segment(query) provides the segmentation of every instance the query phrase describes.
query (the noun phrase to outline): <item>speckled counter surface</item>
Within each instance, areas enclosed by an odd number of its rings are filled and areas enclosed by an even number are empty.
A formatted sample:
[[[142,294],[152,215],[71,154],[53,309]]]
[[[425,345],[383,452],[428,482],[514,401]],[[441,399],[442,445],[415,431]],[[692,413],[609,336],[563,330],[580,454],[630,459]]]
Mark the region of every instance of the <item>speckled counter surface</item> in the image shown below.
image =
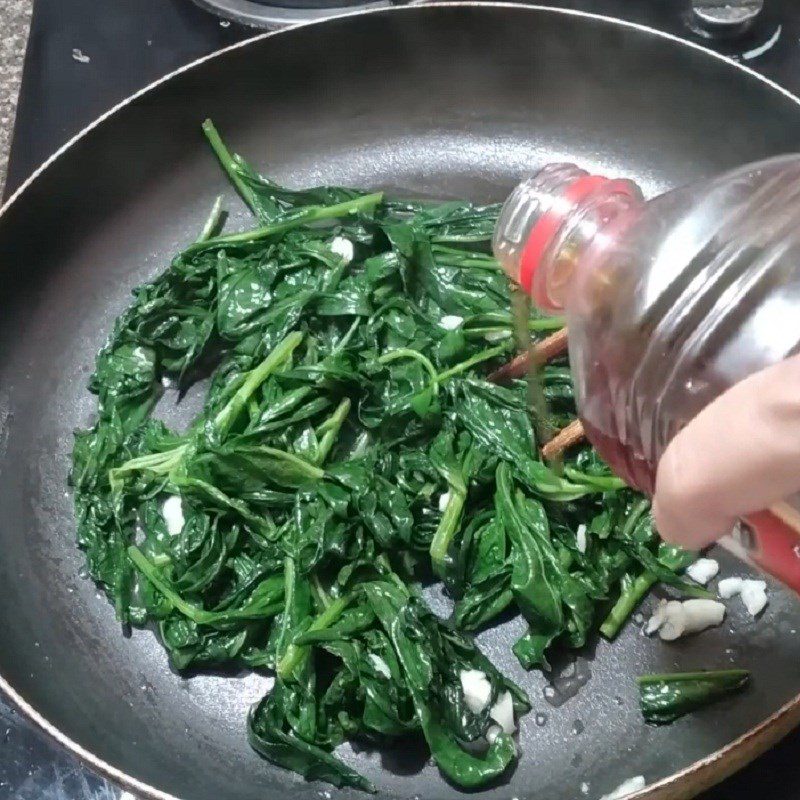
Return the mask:
[[[0,0],[0,197],[5,183],[6,167],[13,128],[17,98],[24,54],[27,39],[33,0]]]

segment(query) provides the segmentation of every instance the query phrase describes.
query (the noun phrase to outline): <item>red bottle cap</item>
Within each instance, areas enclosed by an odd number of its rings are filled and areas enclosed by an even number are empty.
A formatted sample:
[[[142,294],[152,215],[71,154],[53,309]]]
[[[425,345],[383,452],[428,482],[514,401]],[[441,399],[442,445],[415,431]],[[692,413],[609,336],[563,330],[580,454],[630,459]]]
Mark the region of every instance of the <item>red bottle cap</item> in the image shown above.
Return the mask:
[[[523,289],[529,294],[539,308],[549,311],[561,310],[552,303],[545,290],[545,282],[534,279],[551,244],[566,220],[585,199],[601,188],[607,193],[623,194],[635,199],[639,198],[635,185],[626,180],[614,180],[598,175],[586,175],[576,179],[564,187],[562,192],[535,223],[522,252],[520,261],[519,282]]]

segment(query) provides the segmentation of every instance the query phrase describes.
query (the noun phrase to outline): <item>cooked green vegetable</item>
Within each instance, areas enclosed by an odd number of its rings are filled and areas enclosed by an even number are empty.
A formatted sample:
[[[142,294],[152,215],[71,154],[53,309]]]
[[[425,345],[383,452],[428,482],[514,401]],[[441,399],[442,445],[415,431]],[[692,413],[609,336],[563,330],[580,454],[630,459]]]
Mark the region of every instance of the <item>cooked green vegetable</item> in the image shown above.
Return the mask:
[[[748,683],[750,676],[749,671],[741,669],[730,669],[726,670],[641,676],[637,678],[640,694],[640,705],[645,721],[654,724],[667,724],[704,706],[742,690]]]
[[[587,446],[569,455],[559,475],[540,460],[524,381],[498,387],[482,377],[515,353],[507,279],[488,250],[498,207],[400,201],[352,189],[328,186],[294,192],[270,182],[228,151],[210,122],[203,127],[229,178],[257,218],[258,228],[221,235],[219,203],[199,235],[155,280],[138,288],[98,358],[90,389],[99,397],[96,425],[76,433],[72,473],[79,540],[93,578],[105,589],[123,624],[153,624],[177,669],[233,663],[276,672],[276,687],[249,715],[252,746],[271,761],[311,778],[368,789],[370,783],[332,753],[337,744],[352,736],[379,742],[419,730],[444,774],[460,787],[478,787],[500,775],[515,758],[515,746],[505,733],[476,749],[493,725],[490,707],[508,690],[518,715],[529,708],[524,693],[498,673],[465,634],[490,623],[509,606],[522,612],[530,629],[513,649],[526,667],[542,666],[551,646],[580,647],[599,622],[598,613],[622,594],[610,622],[613,636],[652,580],[678,585],[687,556],[657,543],[647,504],[622,485]],[[181,391],[210,374],[203,410],[184,432],[171,430],[152,413],[167,383]],[[575,416],[566,366],[557,363],[542,370],[542,390],[559,420]],[[416,580],[433,569],[456,599],[453,621],[441,621],[426,608]],[[467,670],[483,671],[492,689],[485,708],[470,710],[460,676]],[[543,336],[559,322],[531,315],[530,335]],[[585,553],[576,544],[580,524],[589,526]]]

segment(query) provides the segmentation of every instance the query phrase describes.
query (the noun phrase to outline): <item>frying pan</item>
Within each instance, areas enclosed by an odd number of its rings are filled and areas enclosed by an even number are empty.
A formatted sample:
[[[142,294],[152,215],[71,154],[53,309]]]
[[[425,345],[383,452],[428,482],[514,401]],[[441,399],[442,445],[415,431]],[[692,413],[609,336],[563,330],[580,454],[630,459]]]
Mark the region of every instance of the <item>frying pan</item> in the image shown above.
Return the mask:
[[[0,215],[3,308],[0,327],[0,684],[26,713],[91,766],[149,799],[252,800],[268,797],[318,800],[330,790],[273,767],[253,754],[245,740],[245,710],[265,691],[266,677],[252,672],[176,675],[150,630],[123,637],[111,608],[81,574],[82,557],[74,545],[71,500],[65,485],[73,428],[90,423],[94,403],[84,388],[96,353],[134,285],[155,275],[192,236],[225,182],[198,129],[202,118],[212,117],[232,146],[279,180],[296,185],[334,183],[385,188],[396,194],[501,200],[520,176],[544,162],[568,158],[602,172],[633,177],[649,193],[750,160],[796,149],[800,127],[799,100],[731,61],[654,31],[586,14],[541,8],[463,3],[365,13],[255,38],[182,69],[127,101],[72,141],[12,198]],[[486,654],[529,690],[535,709],[521,724],[522,759],[507,782],[484,793],[487,800],[542,797],[559,800],[578,798],[583,781],[595,798],[633,774],[648,778],[648,797],[685,797],[711,784],[771,744],[800,718],[800,617],[795,599],[774,586],[766,615],[754,623],[733,603],[725,626],[672,645],[648,640],[631,624],[615,644],[595,643],[573,667],[580,689],[557,709],[544,698],[545,675],[522,673],[509,650],[519,626],[514,621],[480,636]],[[645,727],[638,712],[633,676],[642,672],[727,666],[733,663],[754,670],[754,686],[748,693],[663,728]],[[386,796],[440,800],[462,796],[441,778],[423,750],[407,743],[388,751],[342,749]],[[175,419],[192,415],[192,394],[169,412]],[[726,561],[722,572],[741,575],[741,569]],[[243,214],[235,212],[231,226],[247,224]],[[333,790],[343,800],[357,793]]]

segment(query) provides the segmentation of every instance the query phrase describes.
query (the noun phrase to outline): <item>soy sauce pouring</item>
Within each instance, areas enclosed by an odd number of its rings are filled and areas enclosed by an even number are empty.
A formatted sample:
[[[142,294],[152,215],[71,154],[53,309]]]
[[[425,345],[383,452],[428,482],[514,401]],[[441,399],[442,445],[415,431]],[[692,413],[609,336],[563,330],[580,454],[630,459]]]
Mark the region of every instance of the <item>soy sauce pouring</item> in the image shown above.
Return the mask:
[[[565,314],[569,333],[569,351],[580,424],[560,436],[559,447],[585,434],[614,471],[634,487],[653,496],[659,462],[672,440],[704,410],[735,387],[773,365],[791,361],[800,350],[800,155],[789,155],[741,167],[711,180],[684,186],[646,201],[633,181],[592,175],[572,164],[550,164],[517,187],[501,210],[493,242],[495,255],[507,272],[542,311]],[[732,490],[734,529],[721,544],[800,591],[800,478],[800,447],[797,453],[775,450],[775,464],[760,495],[741,485]],[[536,362],[528,347],[528,355],[504,368],[509,376]],[[753,507],[748,499],[764,496],[764,506]],[[720,430],[720,438],[747,433]]]

